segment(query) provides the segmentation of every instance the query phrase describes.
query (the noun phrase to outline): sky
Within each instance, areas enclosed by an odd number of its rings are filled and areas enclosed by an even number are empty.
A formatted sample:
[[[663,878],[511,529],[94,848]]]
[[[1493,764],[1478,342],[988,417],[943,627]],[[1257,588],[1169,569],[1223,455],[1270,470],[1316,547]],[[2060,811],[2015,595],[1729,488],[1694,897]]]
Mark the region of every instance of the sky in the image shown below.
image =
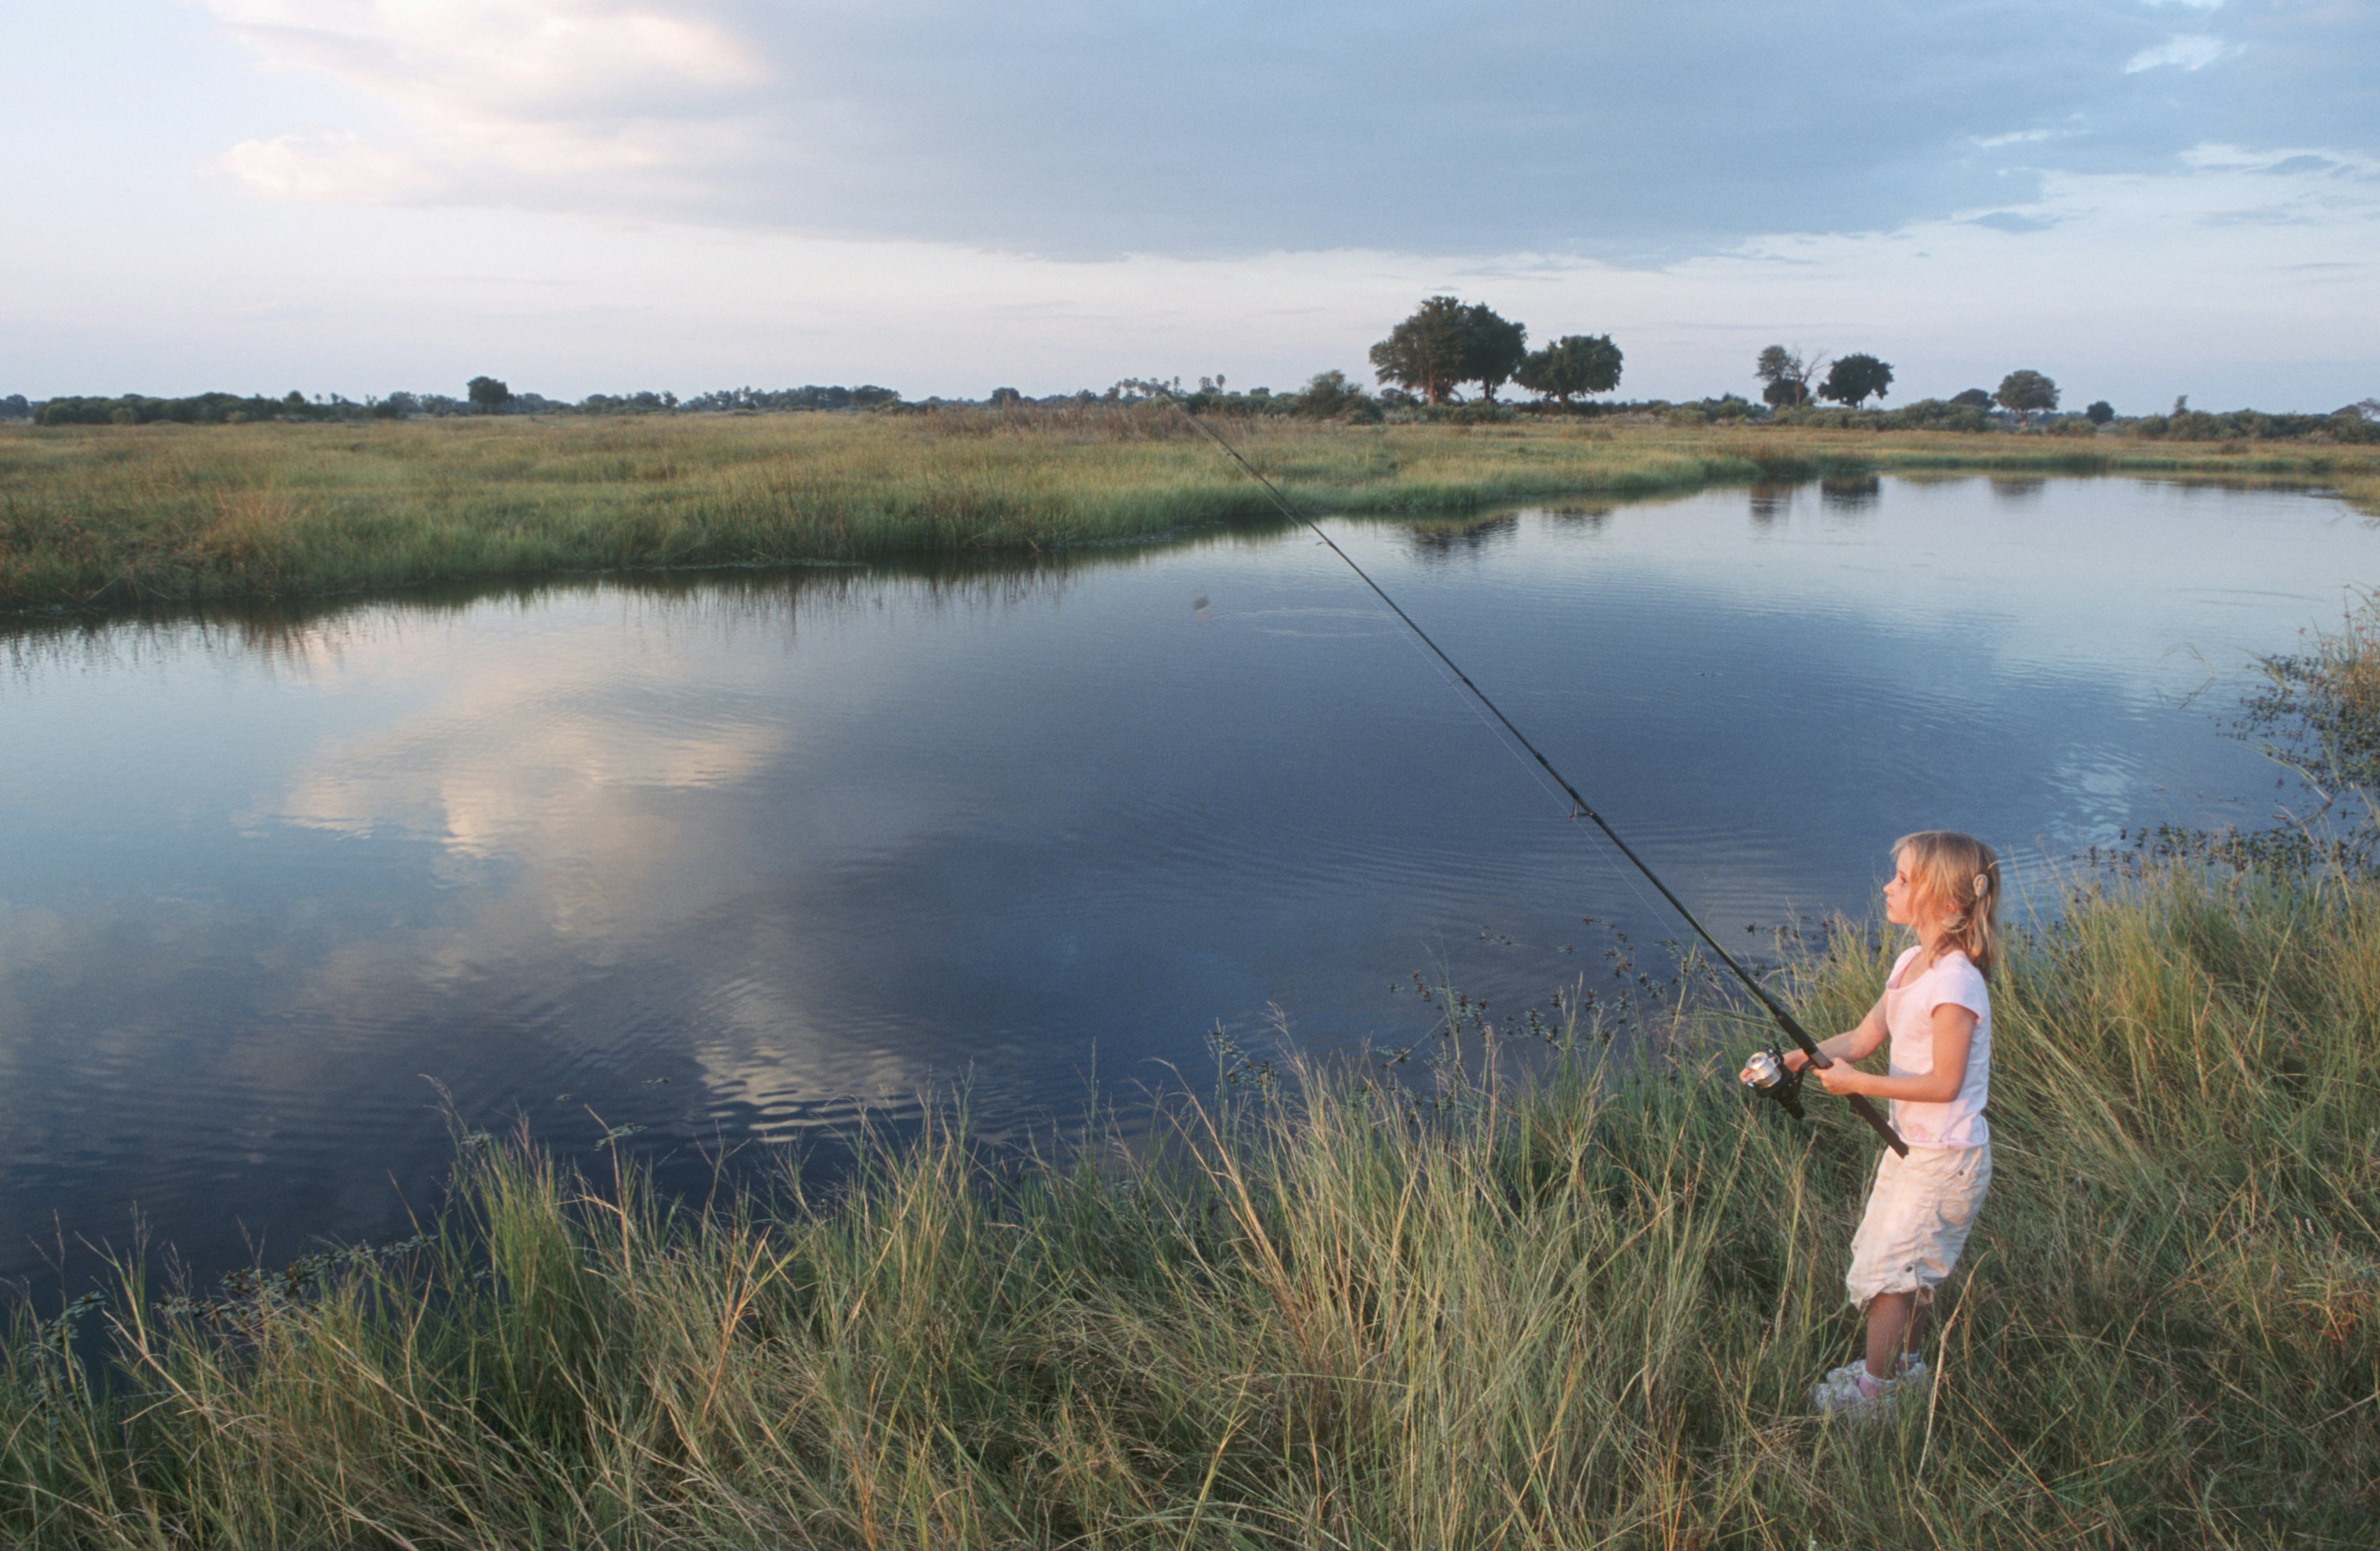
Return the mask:
[[[1609,332],[1626,353],[1623,397],[1755,393],[1751,360],[1767,343],[1891,360],[1895,403],[2046,371],[2074,403],[2326,410],[2380,391],[2380,0],[1280,0],[1130,5],[1078,0],[0,0],[0,97],[12,110],[0,175],[0,394],[460,391],[480,372],[545,395],[874,382],[919,397],[1061,392],[1151,374],[1290,388],[1331,367],[1368,379],[1366,350],[1426,295],[1450,291],[1525,323],[1532,340]]]

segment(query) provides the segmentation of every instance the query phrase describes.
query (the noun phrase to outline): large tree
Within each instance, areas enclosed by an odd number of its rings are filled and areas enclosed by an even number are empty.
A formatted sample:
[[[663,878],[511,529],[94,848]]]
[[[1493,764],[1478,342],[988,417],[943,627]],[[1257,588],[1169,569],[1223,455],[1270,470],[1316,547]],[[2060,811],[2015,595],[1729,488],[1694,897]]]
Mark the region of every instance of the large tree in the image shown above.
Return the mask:
[[[1513,375],[1526,356],[1525,326],[1502,318],[1484,304],[1464,304],[1452,296],[1431,297],[1368,353],[1378,379],[1416,392],[1429,404],[1446,403],[1459,383],[1480,382],[1485,397],[1492,401],[1496,388]]]
[[[1418,394],[1429,404],[1444,403],[1463,375],[1466,307],[1454,297],[1441,295],[1427,299],[1415,313],[1395,326],[1389,336],[1372,347],[1368,356],[1378,382],[1390,383]]]
[[[1994,397],[2001,407],[2018,414],[2021,423],[2028,423],[2030,412],[2056,409],[2058,400],[2058,389],[2052,379],[2036,371],[2020,370],[2010,373],[2003,380]]]
[[[504,381],[482,375],[472,378],[466,387],[468,399],[474,413],[493,413],[501,409],[513,397],[507,385]]]
[[[1554,398],[1566,407],[1574,395],[1608,393],[1618,385],[1621,375],[1623,354],[1609,336],[1567,336],[1526,356],[1513,377],[1521,386]]]
[[[1485,399],[1493,403],[1497,388],[1518,373],[1528,356],[1525,325],[1503,318],[1485,304],[1474,304],[1464,310],[1465,353],[1462,380],[1480,382]]]
[[[1764,348],[1755,360],[1755,376],[1764,383],[1762,400],[1775,408],[1799,407],[1807,403],[1812,396],[1812,380],[1825,361],[1823,354],[1805,360],[1798,349],[1773,344]]]
[[[1817,392],[1819,397],[1855,409],[1869,397],[1886,397],[1894,374],[1890,364],[1865,353],[1854,353],[1837,360]]]

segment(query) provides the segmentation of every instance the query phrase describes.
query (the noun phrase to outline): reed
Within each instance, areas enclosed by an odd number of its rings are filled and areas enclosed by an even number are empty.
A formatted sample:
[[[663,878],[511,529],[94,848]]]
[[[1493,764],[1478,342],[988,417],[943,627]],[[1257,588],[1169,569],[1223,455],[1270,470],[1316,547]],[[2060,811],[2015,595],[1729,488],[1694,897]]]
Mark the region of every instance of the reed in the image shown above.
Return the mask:
[[[1269,503],[1167,409],[1148,407],[1002,413],[491,419],[370,424],[0,428],[0,610],[279,598],[587,570],[873,559],[906,555],[998,554],[1154,536],[1196,525],[1273,520]],[[1257,463],[1309,507],[1337,511],[1438,512],[1561,495],[1635,495],[1706,484],[1884,470],[2105,473],[2286,482],[2339,491],[2379,510],[2380,451],[2301,444],[2182,445],[2131,439],[1703,428],[1575,421],[1353,426],[1266,418],[1226,426]]]
[[[1572,1024],[1523,1081],[1488,1082],[1474,1047],[1417,1091],[1384,1084],[1373,1067],[1297,1068],[1174,1106],[1152,1146],[1087,1145],[1018,1173],[977,1152],[957,1122],[871,1161],[831,1197],[784,1187],[699,1211],[657,1202],[625,1166],[589,1183],[523,1141],[461,1150],[455,1207],[418,1248],[322,1261],[209,1309],[164,1311],[128,1275],[109,1313],[114,1366],[94,1377],[20,1311],[0,1393],[0,1538],[41,1547],[999,1546],[2212,1545],[2368,1545],[2380,1493],[2380,886],[2169,868],[2083,892],[2059,918],[2018,940],[1995,991],[1997,1184],[1963,1272],[1942,1301],[1932,1387],[1880,1425],[1817,1422],[1805,1390],[1853,1348],[1839,1282],[1873,1153],[1868,1135],[1823,1097],[1807,1130],[1751,1111],[1729,1074],[1755,1030],[1724,1008],[1679,1014],[1657,1060],[1622,1060]],[[1845,1027],[1876,992],[1889,946],[1849,926],[1791,967],[1793,998],[1818,1021]]]

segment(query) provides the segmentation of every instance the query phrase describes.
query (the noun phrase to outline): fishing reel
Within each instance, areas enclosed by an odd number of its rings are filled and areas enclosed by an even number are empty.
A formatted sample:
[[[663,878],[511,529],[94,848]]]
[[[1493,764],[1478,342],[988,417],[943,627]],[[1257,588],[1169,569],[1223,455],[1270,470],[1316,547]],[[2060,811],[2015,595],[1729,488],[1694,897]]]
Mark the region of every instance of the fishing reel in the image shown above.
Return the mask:
[[[1756,1094],[1775,1101],[1797,1120],[1806,1118],[1799,1098],[1799,1092],[1804,1074],[1804,1069],[1788,1069],[1779,1047],[1772,1044],[1753,1053],[1740,1074],[1740,1081]]]

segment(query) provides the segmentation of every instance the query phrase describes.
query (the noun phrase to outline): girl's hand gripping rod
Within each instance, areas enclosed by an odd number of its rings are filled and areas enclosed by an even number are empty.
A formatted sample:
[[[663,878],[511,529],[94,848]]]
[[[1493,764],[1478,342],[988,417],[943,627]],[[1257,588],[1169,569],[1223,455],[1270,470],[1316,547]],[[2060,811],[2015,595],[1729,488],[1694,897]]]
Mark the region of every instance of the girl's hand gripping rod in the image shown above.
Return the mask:
[[[1558,785],[1572,804],[1572,818],[1585,817],[1653,886],[1729,971],[1746,987],[1807,1056],[1811,1068],[1824,1069],[1832,1064],[1800,1024],[1715,937],[1650,867],[1520,729],[1421,627],[1313,519],[1296,506],[1199,416],[1164,389],[1155,391],[1173,405],[1190,423],[1264,490],[1282,515],[1308,529],[1363,581]],[[1906,1154],[1907,1146],[1865,1095],[1850,1095],[1852,1107],[1896,1154]],[[1773,1094],[1798,1117],[1799,1073],[1788,1077],[1774,1052],[1763,1052],[1774,1064],[1778,1078],[1757,1087]]]
[[[1797,1095],[1803,1071],[1788,1071],[1780,1054],[1773,1046],[1755,1053],[1743,1070],[1742,1081],[1756,1093],[1777,1101],[1798,1119],[1804,1117]],[[1827,1069],[1833,1064],[1792,1015],[1778,1004],[1748,975],[1744,982],[1807,1057],[1808,1065],[1803,1070]],[[1865,1094],[1851,1094],[1848,1100],[1854,1112],[1899,1155],[1907,1155],[1907,1145]]]

